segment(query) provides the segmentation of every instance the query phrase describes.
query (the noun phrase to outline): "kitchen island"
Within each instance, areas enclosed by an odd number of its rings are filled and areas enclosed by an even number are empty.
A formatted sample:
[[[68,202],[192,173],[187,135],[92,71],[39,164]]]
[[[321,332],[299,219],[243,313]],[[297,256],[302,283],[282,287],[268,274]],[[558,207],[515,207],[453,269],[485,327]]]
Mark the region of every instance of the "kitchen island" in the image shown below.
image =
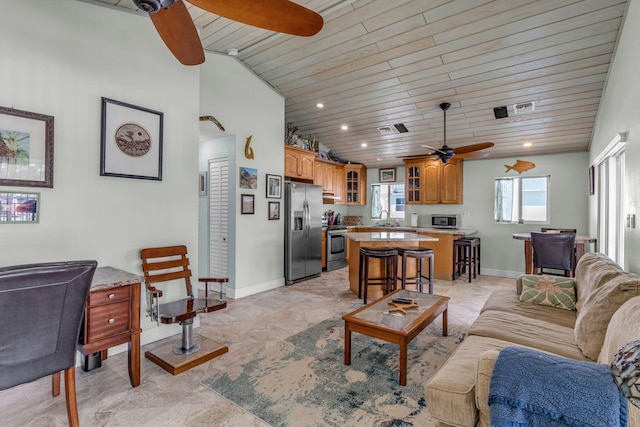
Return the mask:
[[[434,250],[434,278],[442,280],[452,280],[453,260],[453,241],[474,234],[478,231],[474,229],[445,229],[431,228],[393,227],[357,226],[358,227],[348,228],[349,231],[366,232],[375,232],[386,231],[394,233],[401,232],[417,233],[423,236],[431,237],[438,240],[428,244],[424,243],[420,244],[421,247],[426,247]],[[347,262],[349,262],[349,256],[351,252],[347,253]]]
[[[350,231],[345,234],[349,242],[348,247],[349,287],[351,291],[358,296],[359,280],[359,253],[361,247],[373,248],[377,247],[400,248],[411,248],[426,247],[430,248],[433,243],[438,241],[439,238],[411,232],[393,230],[385,231],[363,232],[352,232]],[[369,272],[373,278],[381,275],[382,260],[371,260]],[[371,300],[381,297],[383,293],[381,285],[374,285],[369,287],[368,292]],[[415,265],[408,265],[407,276],[415,275]]]

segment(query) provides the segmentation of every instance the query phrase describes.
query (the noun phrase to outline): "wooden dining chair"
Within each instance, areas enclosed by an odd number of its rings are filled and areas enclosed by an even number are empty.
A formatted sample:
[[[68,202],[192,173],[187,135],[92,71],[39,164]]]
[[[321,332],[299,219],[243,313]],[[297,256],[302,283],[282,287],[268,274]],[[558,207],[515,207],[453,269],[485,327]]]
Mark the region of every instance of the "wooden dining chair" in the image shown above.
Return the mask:
[[[577,229],[573,228],[562,228],[546,227],[542,227],[540,232],[551,232],[568,233],[572,233],[576,234],[577,233]]]
[[[60,372],[64,371],[66,406],[69,425],[74,427],[79,425],[75,380],[76,348],[85,307],[97,261],[70,261],[12,266],[0,268],[0,361],[0,391],[52,375],[52,395],[57,396],[60,390]]]
[[[532,232],[531,237],[533,249],[533,270],[534,274],[545,274],[543,269],[559,270],[564,272],[564,276],[573,277],[576,256],[575,251],[575,233],[554,233]]]
[[[204,298],[195,297],[191,283],[191,273],[186,245],[146,248],[140,251],[145,283],[148,295],[148,312],[151,318],[159,323],[166,324],[179,323],[182,327],[181,343],[177,346],[173,344],[147,351],[144,356],[169,372],[176,375],[202,363],[227,352],[228,348],[203,337],[194,340],[192,333],[194,319],[200,313],[207,313],[225,308],[227,304],[220,292],[220,299],[208,298],[208,282],[217,282],[221,285],[229,280],[225,278],[203,278],[199,281],[207,283]],[[166,283],[166,287],[174,286],[184,287],[186,297],[178,300],[160,303],[163,293],[156,285]],[[176,358],[175,355],[184,356]]]

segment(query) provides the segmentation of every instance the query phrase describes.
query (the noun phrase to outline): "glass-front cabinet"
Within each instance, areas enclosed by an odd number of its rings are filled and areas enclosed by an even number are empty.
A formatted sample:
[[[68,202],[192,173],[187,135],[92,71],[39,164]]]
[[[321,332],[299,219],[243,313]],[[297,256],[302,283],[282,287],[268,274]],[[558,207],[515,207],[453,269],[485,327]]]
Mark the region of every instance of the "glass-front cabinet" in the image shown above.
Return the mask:
[[[418,161],[405,161],[405,191],[406,193],[405,204],[421,204],[423,198],[421,194],[422,186],[422,160]]]
[[[347,164],[344,166],[345,174],[345,204],[362,205],[366,205],[366,166],[359,164]]]

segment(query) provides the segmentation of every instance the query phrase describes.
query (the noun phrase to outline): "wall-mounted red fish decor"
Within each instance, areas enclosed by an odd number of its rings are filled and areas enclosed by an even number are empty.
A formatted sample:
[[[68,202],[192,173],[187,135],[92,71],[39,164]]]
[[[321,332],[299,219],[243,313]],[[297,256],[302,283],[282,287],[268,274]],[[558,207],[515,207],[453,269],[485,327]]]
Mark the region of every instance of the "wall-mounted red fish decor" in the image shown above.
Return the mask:
[[[527,171],[532,169],[536,166],[534,163],[527,161],[517,160],[517,161],[514,165],[510,166],[509,165],[505,165],[506,169],[507,167],[506,172],[509,172],[510,170],[514,170],[518,172],[520,174]]]

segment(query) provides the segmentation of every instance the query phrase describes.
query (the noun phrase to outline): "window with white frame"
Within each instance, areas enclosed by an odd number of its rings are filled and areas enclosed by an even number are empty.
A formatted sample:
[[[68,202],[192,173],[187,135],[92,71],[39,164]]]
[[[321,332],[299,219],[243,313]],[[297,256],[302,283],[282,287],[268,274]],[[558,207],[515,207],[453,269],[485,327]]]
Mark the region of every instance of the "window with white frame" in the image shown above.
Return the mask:
[[[530,223],[541,224],[549,223],[549,176],[532,176],[530,177],[505,177],[495,178],[494,209],[494,219],[495,223],[526,224]]]
[[[378,219],[404,219],[405,206],[404,183],[390,184],[381,184],[372,184],[371,218]],[[382,213],[386,210],[386,214]]]
[[[594,184],[598,207],[597,213],[598,245],[599,250],[624,268],[624,207],[625,146],[627,139],[627,133],[619,133],[594,160],[595,171]]]

